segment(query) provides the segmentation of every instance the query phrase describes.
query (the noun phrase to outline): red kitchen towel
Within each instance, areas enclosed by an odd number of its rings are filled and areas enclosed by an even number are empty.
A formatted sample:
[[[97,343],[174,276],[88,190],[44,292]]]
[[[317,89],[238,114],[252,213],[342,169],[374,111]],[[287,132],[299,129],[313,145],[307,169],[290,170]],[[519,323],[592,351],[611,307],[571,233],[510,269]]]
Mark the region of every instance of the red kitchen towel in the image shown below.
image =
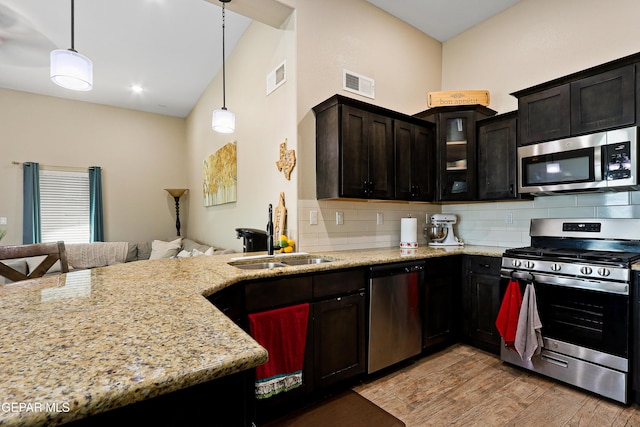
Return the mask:
[[[495,324],[507,347],[514,348],[514,344],[515,340],[520,311],[522,303],[522,296],[520,286],[518,281],[512,278],[509,283],[499,311]]]
[[[249,324],[251,336],[269,352],[268,362],[256,368],[256,398],[263,399],[292,389],[302,385],[302,378],[309,311],[309,304],[306,303],[289,307],[249,315]]]

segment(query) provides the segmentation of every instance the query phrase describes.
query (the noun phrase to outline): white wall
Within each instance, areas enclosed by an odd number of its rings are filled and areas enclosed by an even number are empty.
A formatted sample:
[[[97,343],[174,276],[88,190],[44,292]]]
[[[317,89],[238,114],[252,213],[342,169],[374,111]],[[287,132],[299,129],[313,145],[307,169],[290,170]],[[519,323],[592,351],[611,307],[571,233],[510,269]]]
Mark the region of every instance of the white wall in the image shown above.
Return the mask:
[[[163,189],[186,186],[184,138],[185,124],[183,119],[9,90],[0,89],[0,202],[0,217],[8,218],[7,233],[1,244],[22,244],[22,167],[11,162],[35,161],[45,165],[78,167],[101,166],[103,171],[103,190],[105,225],[105,239],[109,241],[146,241],[175,235],[175,206],[173,200]]]
[[[231,135],[218,134],[211,129],[212,110],[222,107],[222,77],[220,72],[205,91],[187,119],[187,159],[188,185],[190,189],[188,225],[190,237],[221,247],[242,251],[242,241],[236,238],[235,228],[246,227],[266,230],[268,204],[278,205],[280,191],[285,193],[285,204],[288,210],[287,230],[288,236],[297,239],[297,190],[300,165],[296,165],[289,181],[276,168],[280,143],[286,140],[288,149],[297,149],[297,135],[295,117],[297,73],[295,51],[295,18],[293,14],[279,29],[254,21],[249,27],[226,61],[226,107],[236,114],[236,131]],[[237,202],[208,207],[203,207],[202,192],[202,163],[205,158],[227,143],[237,141]],[[266,75],[280,65],[285,59],[287,67],[287,81],[270,95],[266,96]]]
[[[640,2],[633,0],[617,0],[605,2],[596,0],[522,0],[504,12],[444,43],[443,50],[443,89],[489,89],[491,94],[491,107],[501,113],[517,109],[517,101],[510,93],[640,51],[640,28],[637,24],[637,18],[640,14]],[[640,197],[637,192],[608,194],[551,196],[539,197],[530,202],[443,205],[443,211],[460,215],[459,235],[469,243],[503,246],[521,246],[529,243],[528,229],[530,217],[607,217],[640,218]],[[506,224],[506,213],[513,213],[513,224]]]
[[[522,0],[510,8],[443,44],[442,85],[443,90],[469,89],[488,89],[491,95],[491,107],[500,113],[517,110],[517,100],[509,94],[541,83],[640,51],[640,27],[637,23],[637,17],[640,12],[640,2],[633,0],[615,0],[611,1],[589,0]]]
[[[406,203],[360,203],[345,201],[317,201],[315,190],[315,118],[311,108],[337,93],[408,114],[413,114],[426,109],[427,92],[441,89],[441,43],[387,14],[364,0],[297,1],[287,1],[296,8],[297,24],[297,54],[299,79],[297,101],[300,169],[299,198],[299,248],[306,251],[388,246],[398,245],[400,240],[400,218],[410,213],[421,219],[428,212],[439,211],[439,205],[410,205]],[[343,69],[375,79],[375,100],[342,90]],[[319,211],[319,225],[310,225],[309,210]],[[335,211],[344,211],[344,225],[335,225]],[[378,211],[384,215],[384,225],[375,224]]]

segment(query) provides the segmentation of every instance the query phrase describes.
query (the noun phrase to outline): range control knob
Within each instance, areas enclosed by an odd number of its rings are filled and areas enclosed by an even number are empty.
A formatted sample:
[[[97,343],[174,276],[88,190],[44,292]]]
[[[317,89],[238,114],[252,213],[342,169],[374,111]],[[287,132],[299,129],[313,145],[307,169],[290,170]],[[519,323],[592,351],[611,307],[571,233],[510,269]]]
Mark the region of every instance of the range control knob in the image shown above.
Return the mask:
[[[521,265],[521,261],[517,259],[513,259],[515,260],[512,260],[512,265],[515,267],[520,267]]]
[[[584,266],[580,268],[580,272],[585,275],[590,275],[592,272],[592,268],[587,266]]]
[[[561,270],[561,265],[556,263],[552,264],[551,263],[550,269],[553,271],[557,271]]]
[[[535,265],[533,261],[526,261],[525,263],[525,267],[529,269],[532,269]]]
[[[598,270],[597,271],[600,276],[606,277],[610,275],[611,273],[611,271],[607,268],[601,267],[603,268],[598,268]]]

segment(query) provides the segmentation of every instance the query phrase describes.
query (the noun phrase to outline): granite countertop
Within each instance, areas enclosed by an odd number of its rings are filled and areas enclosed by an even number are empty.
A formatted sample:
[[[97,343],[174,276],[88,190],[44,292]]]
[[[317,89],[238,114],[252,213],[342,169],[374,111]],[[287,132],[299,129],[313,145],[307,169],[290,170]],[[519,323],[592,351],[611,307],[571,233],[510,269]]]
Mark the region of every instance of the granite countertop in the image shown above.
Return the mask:
[[[451,248],[430,248],[425,246],[404,254],[397,248],[316,253],[335,262],[264,270],[242,270],[227,264],[243,254],[133,262],[20,282],[0,288],[0,309],[2,316],[0,351],[2,367],[0,374],[0,425],[57,425],[255,367],[268,361],[267,351],[210,303],[205,297],[241,280],[344,268],[458,254],[501,256],[504,248],[472,246]]]

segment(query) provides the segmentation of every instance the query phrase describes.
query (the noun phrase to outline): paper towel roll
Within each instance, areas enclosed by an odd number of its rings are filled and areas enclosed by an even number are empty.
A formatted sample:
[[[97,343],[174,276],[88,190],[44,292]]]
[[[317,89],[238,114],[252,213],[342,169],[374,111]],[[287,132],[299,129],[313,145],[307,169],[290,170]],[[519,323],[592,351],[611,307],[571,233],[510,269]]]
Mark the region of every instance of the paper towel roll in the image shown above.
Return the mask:
[[[401,218],[401,234],[400,247],[417,247],[417,218]]]

